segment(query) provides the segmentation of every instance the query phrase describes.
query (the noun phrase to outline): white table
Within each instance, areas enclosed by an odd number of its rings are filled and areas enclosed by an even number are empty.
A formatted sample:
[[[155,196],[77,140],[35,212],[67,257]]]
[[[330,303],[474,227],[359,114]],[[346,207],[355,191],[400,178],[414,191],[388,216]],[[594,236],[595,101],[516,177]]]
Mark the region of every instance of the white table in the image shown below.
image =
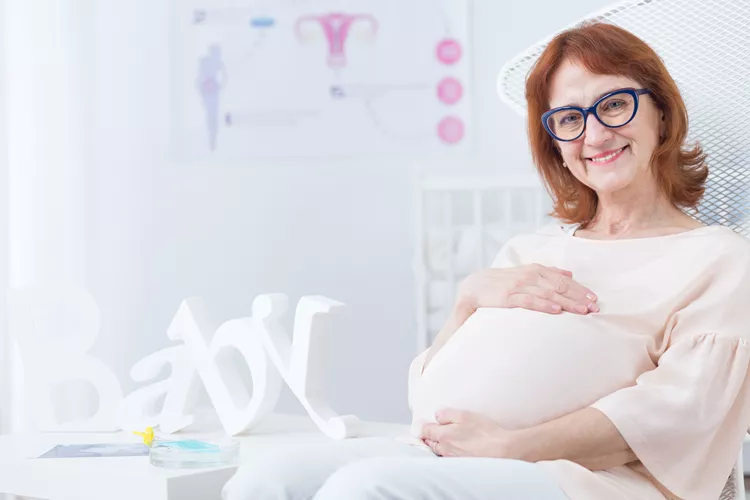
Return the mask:
[[[103,434],[41,434],[0,436],[0,492],[49,500],[219,500],[222,487],[235,471],[237,467],[203,470],[179,470],[158,468],[150,465],[148,457],[37,459],[30,457],[37,457],[58,444],[76,444],[138,442],[138,437],[127,432]],[[241,441],[241,462],[253,455],[258,456],[271,447],[289,446],[291,451],[300,444],[328,440],[306,416],[274,415],[247,436],[236,438]],[[408,426],[368,422],[364,426],[364,436],[395,436],[405,434]],[[203,424],[191,432],[175,434],[175,437],[200,439],[218,435],[216,424]]]

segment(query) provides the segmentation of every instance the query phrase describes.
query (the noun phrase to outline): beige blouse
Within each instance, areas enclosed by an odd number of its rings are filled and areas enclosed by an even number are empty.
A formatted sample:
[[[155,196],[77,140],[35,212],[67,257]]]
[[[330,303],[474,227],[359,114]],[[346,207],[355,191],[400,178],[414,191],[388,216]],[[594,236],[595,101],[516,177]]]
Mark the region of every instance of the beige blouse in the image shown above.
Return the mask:
[[[750,242],[729,229],[717,226],[703,227],[674,235],[626,240],[591,240],[572,236],[565,226],[553,225],[532,234],[515,237],[504,246],[492,267],[511,267],[534,263],[571,270],[575,280],[598,294],[601,312],[585,316],[566,313],[554,315],[519,309],[479,309],[457,331],[421,374],[425,352],[412,362],[409,378],[409,403],[413,413],[412,436],[417,438],[424,423],[433,421],[436,409],[455,408],[484,413],[509,430],[533,426],[593,405],[612,420],[641,462],[594,473],[568,460],[540,462],[572,500],[664,500],[665,496],[640,470],[644,468],[678,498],[716,500],[733,468],[750,422],[750,387],[748,375],[750,360]]]

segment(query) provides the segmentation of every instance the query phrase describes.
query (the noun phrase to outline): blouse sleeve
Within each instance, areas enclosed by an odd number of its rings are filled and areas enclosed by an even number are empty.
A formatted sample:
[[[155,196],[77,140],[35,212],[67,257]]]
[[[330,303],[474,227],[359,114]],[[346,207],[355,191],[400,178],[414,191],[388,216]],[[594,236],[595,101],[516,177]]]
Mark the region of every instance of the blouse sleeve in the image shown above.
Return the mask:
[[[717,499],[737,459],[750,421],[750,379],[747,372],[750,362],[750,247],[742,246],[742,251],[715,260],[710,269],[685,294],[683,305],[672,315],[665,333],[666,347],[655,369],[640,376],[635,384],[604,397],[592,405],[606,415],[613,423],[646,469],[665,487],[681,499]]]
[[[518,235],[509,239],[501,248],[493,260],[490,266],[492,268],[507,268],[517,266],[521,264],[522,256],[526,253],[528,253],[528,249],[524,248],[518,248],[519,246],[523,247],[522,243],[525,235]]]

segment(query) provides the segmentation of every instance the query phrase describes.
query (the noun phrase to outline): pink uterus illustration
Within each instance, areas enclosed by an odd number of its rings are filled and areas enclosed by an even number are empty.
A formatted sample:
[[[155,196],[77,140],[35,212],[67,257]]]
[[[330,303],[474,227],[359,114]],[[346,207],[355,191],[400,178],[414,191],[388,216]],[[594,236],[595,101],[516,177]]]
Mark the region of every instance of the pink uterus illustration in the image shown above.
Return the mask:
[[[303,24],[316,23],[322,30],[328,42],[329,50],[327,61],[328,66],[334,69],[339,69],[347,66],[347,60],[345,48],[352,26],[356,23],[365,23],[369,25],[369,33],[373,38],[376,34],[379,26],[377,21],[372,15],[366,14],[354,14],[331,13],[324,15],[310,15],[299,18],[296,23],[295,29],[297,37],[301,39],[305,38],[302,31]]]

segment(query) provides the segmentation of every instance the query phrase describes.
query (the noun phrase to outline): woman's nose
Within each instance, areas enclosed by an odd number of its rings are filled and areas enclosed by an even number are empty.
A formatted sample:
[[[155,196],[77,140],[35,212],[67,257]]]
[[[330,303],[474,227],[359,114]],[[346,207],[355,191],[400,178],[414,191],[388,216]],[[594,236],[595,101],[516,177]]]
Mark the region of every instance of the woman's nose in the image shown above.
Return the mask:
[[[600,146],[608,141],[613,137],[613,133],[611,129],[603,125],[593,114],[589,114],[587,118],[586,128],[584,134],[584,143],[589,146],[595,147]]]

